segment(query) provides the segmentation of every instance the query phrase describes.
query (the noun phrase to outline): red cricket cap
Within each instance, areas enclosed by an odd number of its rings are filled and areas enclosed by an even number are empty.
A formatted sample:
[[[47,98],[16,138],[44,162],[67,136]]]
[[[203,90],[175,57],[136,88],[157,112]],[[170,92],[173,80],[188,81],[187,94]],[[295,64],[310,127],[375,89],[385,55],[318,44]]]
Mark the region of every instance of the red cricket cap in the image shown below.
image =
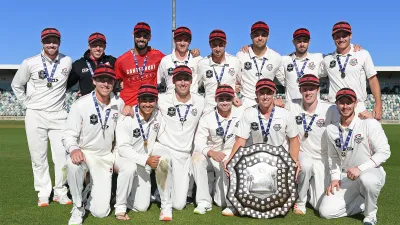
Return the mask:
[[[343,31],[351,34],[352,33],[350,24],[348,22],[344,21],[339,21],[341,22],[337,22],[333,27],[332,31],[332,35],[333,35],[338,32]]]
[[[256,84],[256,93],[260,91],[262,89],[266,88],[272,91],[276,91],[276,87],[275,83],[271,80],[267,78],[262,78],[264,79],[260,79]]]
[[[230,85],[226,84],[222,84],[218,86],[215,93],[215,99],[216,99],[221,96],[228,96],[233,98],[235,95],[234,90]]]
[[[269,27],[265,22],[261,21],[258,21],[254,23],[251,27],[251,33],[252,33],[258,30],[262,30],[268,33],[269,35]]]
[[[138,98],[150,97],[154,97],[158,98],[158,91],[156,86],[155,85],[147,84],[143,84],[145,85],[141,85],[138,90]]]
[[[101,41],[105,43],[106,45],[106,39],[105,35],[101,34],[103,33],[96,32],[94,33],[93,33],[89,36],[88,41],[89,44],[91,44],[96,41]]]
[[[102,64],[96,69],[95,69],[93,78],[100,77],[108,77],[114,79],[116,79],[116,75],[114,70],[112,66],[106,64]]]
[[[191,78],[192,78],[192,71],[188,66],[184,65],[180,65],[176,67],[173,71],[172,75],[173,81],[175,77],[179,75],[185,75]]]
[[[214,41],[212,40],[217,40],[217,39],[221,40],[225,42],[227,41],[227,38],[225,32],[219,29],[216,29],[212,31],[209,36],[209,42]]]
[[[142,31],[147,32],[149,34],[151,34],[151,29],[149,25],[147,23],[143,22],[139,22],[135,25],[134,30],[134,34],[135,34]]]
[[[192,39],[192,33],[190,29],[186,27],[182,26],[180,27],[178,27],[174,32],[174,38],[176,38],[176,37],[181,35],[185,35],[189,36],[190,39]]]
[[[299,87],[308,85],[311,86],[318,86],[319,88],[320,83],[319,78],[316,76],[312,74],[306,74],[302,76],[299,81]]]
[[[45,38],[53,36],[54,37],[61,38],[61,34],[60,33],[56,28],[45,28],[41,33],[41,40],[45,39]]]
[[[355,92],[352,89],[348,88],[343,88],[339,90],[336,94],[336,101],[340,100],[340,99],[345,97],[349,98],[352,102],[355,102],[357,100],[357,96]]]
[[[310,33],[308,29],[304,28],[300,28],[296,30],[293,34],[293,39],[296,39],[300,37],[305,37],[310,39],[311,37],[310,38]]]

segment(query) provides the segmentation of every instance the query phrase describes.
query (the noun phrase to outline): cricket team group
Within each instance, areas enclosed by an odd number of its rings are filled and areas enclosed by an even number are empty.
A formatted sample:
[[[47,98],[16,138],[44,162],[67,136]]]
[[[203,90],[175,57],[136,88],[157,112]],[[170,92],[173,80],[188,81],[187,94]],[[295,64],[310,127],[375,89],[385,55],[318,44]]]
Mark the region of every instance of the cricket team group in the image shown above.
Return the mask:
[[[202,58],[198,49],[189,50],[193,32],[188,27],[178,27],[174,32],[175,50],[168,56],[149,46],[152,35],[150,26],[144,22],[136,23],[132,35],[135,46],[117,58],[105,54],[107,42],[105,35],[97,32],[88,37],[88,49],[81,58],[72,63],[71,58],[59,52],[61,34],[56,28],[46,28],[41,32],[42,52],[23,61],[11,84],[14,93],[26,106],[25,128],[32,165],[35,189],[38,193],[38,207],[47,207],[53,191],[53,201],[62,204],[73,204],[69,224],[82,224],[86,209],[95,217],[107,217],[111,211],[112,179],[116,176],[115,199],[115,219],[129,221],[128,210],[140,212],[148,210],[155,195],[161,205],[159,220],[172,221],[172,209],[182,210],[195,193],[195,214],[206,214],[215,205],[221,207],[223,216],[234,216],[239,214],[226,197],[230,174],[226,168],[231,158],[244,147],[259,143],[285,147],[296,164],[296,182],[298,186],[298,197],[293,208],[294,214],[305,215],[307,202],[324,218],[331,219],[364,213],[363,225],[375,225],[377,221],[377,200],[385,181],[386,174],[382,165],[390,156],[390,145],[381,124],[382,106],[379,81],[370,53],[358,45],[351,44],[352,34],[351,24],[343,21],[334,24],[331,37],[337,47],[331,54],[308,53],[311,35],[307,28],[300,28],[293,32],[294,53],[282,56],[267,46],[270,30],[266,22],[258,21],[251,26],[249,33],[252,43],[241,48],[235,56],[224,52],[228,39],[224,31],[217,29],[209,33],[210,54]],[[66,91],[78,83],[79,87],[78,98],[67,113],[65,102]],[[327,101],[320,100],[320,77],[329,77],[329,92]],[[48,139],[50,143],[55,173],[54,188],[50,177],[47,152]],[[376,101],[371,113],[365,108],[367,82]],[[286,100],[276,98],[275,77],[285,87]],[[156,192],[152,192],[151,172],[155,174]],[[68,196],[67,183],[72,200]]]

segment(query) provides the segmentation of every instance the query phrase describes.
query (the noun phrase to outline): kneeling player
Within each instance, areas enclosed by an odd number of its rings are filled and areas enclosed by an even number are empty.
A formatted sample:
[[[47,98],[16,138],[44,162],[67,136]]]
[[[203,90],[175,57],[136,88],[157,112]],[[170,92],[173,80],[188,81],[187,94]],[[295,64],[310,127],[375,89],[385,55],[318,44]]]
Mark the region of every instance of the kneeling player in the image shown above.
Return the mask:
[[[309,203],[316,209],[318,209],[326,188],[329,184],[327,162],[327,154],[326,137],[322,135],[326,129],[326,126],[335,122],[339,121],[339,114],[336,105],[318,99],[319,91],[319,79],[315,75],[307,74],[301,77],[299,81],[299,90],[302,96],[302,101],[297,103],[291,102],[287,103],[287,108],[295,119],[299,133],[300,146],[299,159],[301,170],[298,177],[298,198],[294,207],[294,214],[306,214],[306,207],[307,197],[310,196]]]
[[[326,130],[328,138],[328,157],[331,176],[331,182],[321,203],[320,208],[320,215],[326,219],[336,218],[353,215],[364,211],[364,225],[376,225],[377,203],[378,196],[385,182],[386,173],[381,165],[390,157],[390,148],[386,135],[379,122],[373,119],[360,120],[355,114],[355,109],[357,106],[357,97],[355,92],[351,89],[347,88],[343,88],[336,93],[336,103],[341,116],[340,122],[329,125]]]
[[[212,199],[209,192],[208,183],[207,167],[212,166],[215,172],[215,189],[214,200],[218,206],[223,207],[229,206],[223,210],[222,214],[228,216],[234,216],[234,209],[230,206],[230,202],[226,200],[228,181],[223,169],[223,161],[227,155],[229,156],[235,141],[235,135],[242,109],[232,106],[235,95],[233,88],[229,85],[225,84],[220,86],[216,89],[215,98],[217,105],[214,110],[210,111],[201,118],[195,137],[195,151],[192,157],[193,172],[197,188],[196,200],[197,206],[193,213],[204,214],[212,209]]]
[[[94,73],[94,80],[95,90],[79,99],[72,105],[71,110],[68,116],[67,124],[62,141],[69,155],[67,160],[68,170],[68,182],[74,205],[71,213],[72,214],[68,224],[82,224],[82,219],[85,213],[85,207],[82,202],[82,198],[83,184],[85,173],[89,171],[93,184],[90,197],[86,206],[91,212],[93,216],[101,218],[107,216],[110,211],[111,181],[113,171],[114,157],[113,150],[114,132],[123,101],[112,94],[113,87],[115,83],[115,71],[109,66],[105,65],[96,69]]]
[[[116,145],[118,152],[116,159],[115,164],[118,169],[118,175],[115,210],[115,215],[118,220],[130,220],[125,211],[129,208],[138,211],[147,211],[150,204],[151,186],[150,175],[151,169],[155,169],[158,165],[160,156],[152,155],[152,149],[159,131],[162,124],[157,117],[157,112],[156,107],[158,96],[158,92],[156,86],[152,85],[142,85],[138,91],[138,105],[133,106],[134,116],[121,116],[118,122],[116,130]]]

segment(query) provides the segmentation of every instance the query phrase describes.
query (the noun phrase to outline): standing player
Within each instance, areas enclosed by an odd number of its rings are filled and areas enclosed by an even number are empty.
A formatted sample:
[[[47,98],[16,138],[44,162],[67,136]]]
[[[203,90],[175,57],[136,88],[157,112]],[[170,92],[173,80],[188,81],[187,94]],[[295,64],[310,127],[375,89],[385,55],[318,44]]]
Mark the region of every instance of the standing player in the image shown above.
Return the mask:
[[[197,63],[203,58],[200,56],[195,57],[191,55],[191,51],[189,50],[189,46],[191,42],[192,38],[192,33],[190,29],[186,27],[178,27],[174,32],[175,49],[173,53],[164,57],[161,61],[158,69],[157,76],[157,82],[159,86],[161,85],[165,87],[167,91],[171,91],[175,88],[172,79],[172,74],[175,67],[179,65],[185,65],[191,68],[193,76],[193,80],[195,81],[197,80],[196,71]],[[197,93],[198,88],[195,82],[191,87],[191,92]]]
[[[242,110],[239,108],[232,106],[235,95],[234,89],[230,85],[222,84],[216,89],[215,97],[217,105],[215,109],[202,116],[198,126],[195,138],[195,151],[192,157],[193,171],[197,188],[196,200],[197,206],[193,212],[197,214],[204,214],[212,209],[212,199],[219,207],[226,207],[221,213],[226,216],[234,216],[234,210],[231,206],[230,202],[226,200],[228,181],[223,169],[223,159],[227,156],[229,156],[235,141],[235,136],[237,127]],[[208,174],[207,167],[211,166],[215,172],[215,193],[213,199],[210,195],[208,188]]]
[[[152,149],[156,140],[157,134],[161,134],[164,129],[160,120],[161,117],[157,117],[158,113],[156,106],[158,98],[158,91],[156,86],[150,85],[142,85],[138,91],[138,105],[133,107],[135,114],[133,117],[129,116],[121,116],[118,121],[116,131],[116,147],[118,151],[116,158],[115,165],[118,169],[117,191],[115,209],[115,215],[118,220],[130,220],[126,212],[128,206],[137,211],[147,211],[150,204],[150,198],[151,186],[150,177],[151,169],[156,169],[158,165],[160,156],[152,154]]]
[[[106,37],[101,33],[96,32],[91,34],[88,39],[88,49],[81,58],[75,61],[72,65],[72,69],[68,79],[67,86],[67,90],[79,82],[79,95],[83,96],[89,93],[94,90],[92,77],[94,76],[94,71],[99,65],[106,64],[111,65],[113,68],[115,63],[116,58],[110,55],[105,55],[106,43]]]
[[[320,215],[325,218],[336,218],[353,215],[364,211],[364,225],[373,225],[377,224],[377,200],[380,192],[385,182],[386,173],[381,165],[390,157],[390,148],[386,135],[379,122],[374,119],[361,120],[354,114],[358,104],[356,92],[348,88],[343,88],[338,91],[336,95],[336,103],[341,116],[340,121],[327,127],[326,131],[328,139],[328,156],[331,178],[331,182],[321,203],[320,210]]]
[[[304,74],[299,81],[299,87],[302,97],[302,101],[294,103],[290,102],[285,105],[290,112],[292,116],[296,121],[299,134],[300,145],[299,160],[301,166],[301,170],[298,176],[298,198],[294,207],[294,214],[306,214],[306,204],[308,196],[310,197],[309,202],[317,211],[321,202],[325,189],[329,185],[327,161],[327,153],[326,136],[322,134],[326,131],[326,126],[339,121],[339,114],[335,105],[330,103],[319,100],[319,87],[320,83],[317,76],[310,74]]]
[[[72,66],[72,62],[71,58],[58,52],[61,41],[61,36],[59,31],[54,28],[45,28],[41,34],[43,49],[40,54],[24,60],[13,79],[11,86],[18,100],[22,101],[27,109],[25,119],[25,125],[28,144],[31,159],[34,178],[34,185],[35,191],[38,191],[38,206],[49,206],[49,198],[52,191],[52,186],[47,157],[48,138],[50,143],[55,173],[55,181],[53,201],[57,201],[61,204],[72,204],[71,200],[67,197],[67,188],[64,186],[65,182],[65,177],[66,154],[61,142],[62,131],[64,128],[68,113],[65,109],[65,98],[67,79]]]
[[[373,117],[380,120],[382,115],[382,107],[380,87],[375,68],[368,50],[355,51],[350,44],[352,33],[350,24],[342,21],[337,23],[333,26],[332,35],[336,47],[336,51],[328,55],[323,59],[320,72],[321,76],[328,76],[330,81],[328,99],[331,103],[335,101],[335,94],[342,88],[353,88],[357,94],[358,102],[357,107],[355,110],[356,114],[363,118]],[[367,100],[366,79],[368,79],[371,91],[375,99],[375,105],[372,116],[365,107],[365,101]]]
[[[239,59],[241,63],[241,72],[239,75],[239,83],[241,87],[240,94],[243,96],[242,103],[245,108],[256,104],[256,94],[255,87],[258,80],[263,78],[267,78],[274,81],[275,75],[281,65],[281,55],[266,46],[269,36],[269,27],[264,21],[258,21],[252,25],[250,35],[252,40],[252,44],[247,53],[240,51],[236,55]],[[276,77],[282,84],[283,82],[283,77]],[[276,101],[275,104],[283,105],[281,101]]]
[[[157,187],[160,192],[161,202],[161,207],[160,220],[172,220],[172,207],[179,210],[185,208],[189,182],[189,170],[191,166],[191,154],[195,131],[204,108],[204,98],[189,91],[192,81],[192,72],[189,67],[182,65],[175,68],[173,72],[173,81],[175,85],[175,91],[159,95],[159,108],[165,123],[165,132],[158,139],[153,148],[153,155],[157,155],[161,156],[156,172]]]
[[[238,58],[229,54],[225,52],[225,48],[227,43],[226,35],[224,31],[216,29],[211,32],[209,36],[209,42],[212,52],[209,56],[199,61],[197,67],[198,79],[196,83],[199,85],[204,85],[205,91],[205,112],[211,110],[216,106],[215,97],[215,92],[217,88],[220,84],[227,84],[234,88],[239,75],[240,69],[240,62]],[[237,97],[234,100],[235,105],[239,105],[240,101]]]
[[[68,168],[68,182],[74,203],[69,224],[82,224],[82,219],[85,213],[85,207],[82,202],[83,181],[86,172],[90,172],[91,180],[93,181],[91,193],[86,208],[90,210],[93,216],[101,218],[106,217],[110,211],[111,181],[113,170],[114,158],[113,149],[114,133],[122,103],[121,100],[112,94],[113,86],[115,82],[115,73],[111,66],[105,65],[98,68],[94,71],[94,80],[95,90],[79,99],[72,106],[68,118],[67,125],[62,140],[66,150],[70,154],[67,160]]]

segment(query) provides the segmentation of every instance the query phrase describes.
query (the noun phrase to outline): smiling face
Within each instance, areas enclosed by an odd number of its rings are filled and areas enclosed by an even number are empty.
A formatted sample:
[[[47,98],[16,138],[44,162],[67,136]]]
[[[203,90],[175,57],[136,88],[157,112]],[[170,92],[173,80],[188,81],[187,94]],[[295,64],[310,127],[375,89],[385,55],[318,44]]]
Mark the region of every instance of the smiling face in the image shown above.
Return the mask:
[[[222,112],[227,112],[231,110],[232,108],[233,101],[233,97],[227,95],[223,95],[216,98],[217,106],[218,110]]]
[[[100,76],[95,78],[94,77],[93,84],[95,85],[95,89],[104,99],[104,97],[108,97],[111,93],[113,89],[114,83],[115,85],[115,80],[109,77],[105,76]]]
[[[50,36],[52,37],[48,37],[42,40],[43,48],[44,52],[49,56],[55,56],[58,54],[60,43],[60,39],[57,37],[56,37]]]
[[[106,46],[106,44],[102,41],[96,41],[92,43],[88,46],[90,53],[90,55],[97,60],[97,59],[101,58],[104,53]]]
[[[306,37],[299,37],[293,40],[293,44],[295,45],[296,51],[298,53],[303,54],[307,52],[308,51],[308,47],[310,42],[310,39]]]
[[[269,35],[266,31],[260,30],[258,30],[251,33],[251,37],[253,45],[254,46],[258,48],[263,48],[265,47],[268,40]]]
[[[212,53],[215,57],[219,58],[223,57],[225,52],[226,42],[222,40],[218,39],[217,39],[210,41],[210,45],[212,52]]]
[[[341,32],[338,32],[333,35],[333,39],[338,50],[339,49],[345,49],[349,47],[350,45],[350,41],[352,37],[353,36],[349,33],[344,31],[339,31]]]
[[[175,85],[175,91],[181,96],[185,96],[189,94],[192,81],[191,77],[187,75],[183,74],[177,74],[173,79],[173,81]]]
[[[257,98],[256,99],[257,102],[260,106],[261,107],[266,109],[270,107],[274,100],[273,95],[274,97],[275,92],[267,88],[261,88],[256,94]]]
[[[143,31],[141,31],[136,33],[132,36],[134,37],[135,48],[139,50],[143,50],[143,49],[147,48],[148,44],[151,39],[151,35],[147,32]]]
[[[187,52],[191,41],[189,36],[187,35],[180,35],[176,37],[175,36],[174,40],[176,48],[176,50],[180,53],[185,53]]]
[[[311,104],[315,102],[316,101],[318,96],[319,88],[318,86],[310,85],[305,85],[300,87],[300,93],[302,94],[303,102],[307,104]]]
[[[148,116],[152,114],[157,103],[157,98],[153,96],[146,96],[138,98],[139,105],[139,109],[143,117],[144,116]]]
[[[357,103],[356,101],[352,101],[350,98],[346,97],[341,97],[336,103],[337,106],[341,115],[343,118],[347,118],[353,115],[356,107]]]

